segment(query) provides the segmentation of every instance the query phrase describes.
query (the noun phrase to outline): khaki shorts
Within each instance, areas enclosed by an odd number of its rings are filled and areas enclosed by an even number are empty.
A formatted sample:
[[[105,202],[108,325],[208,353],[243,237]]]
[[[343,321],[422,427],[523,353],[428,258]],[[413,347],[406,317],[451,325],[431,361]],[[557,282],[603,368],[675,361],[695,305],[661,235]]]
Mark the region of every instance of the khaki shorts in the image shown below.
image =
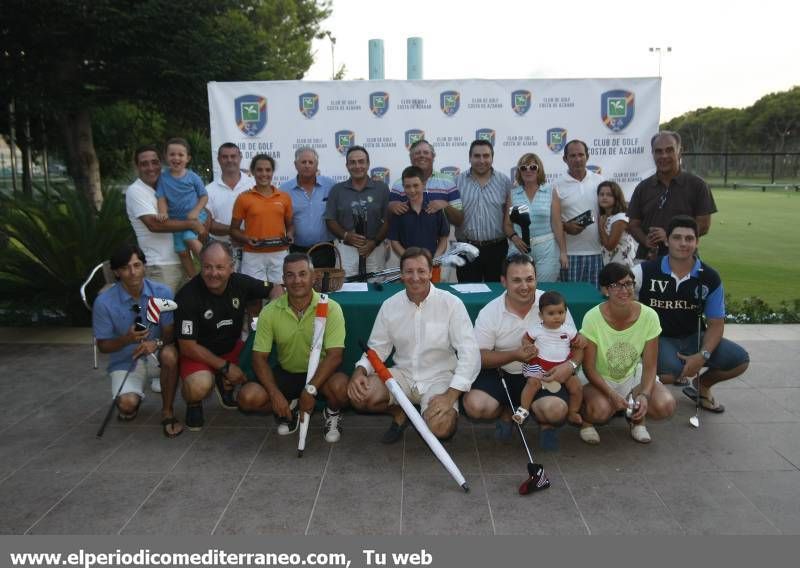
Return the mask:
[[[180,264],[170,264],[168,265],[146,265],[145,274],[146,278],[163,284],[169,287],[175,295],[185,281],[185,274]]]
[[[431,399],[435,396],[445,393],[450,388],[450,380],[431,383],[418,383],[413,380],[411,372],[405,369],[394,367],[389,369],[396,382],[401,388],[411,402],[420,406],[422,414],[424,413]],[[398,403],[389,389],[389,405],[398,405]],[[453,404],[453,408],[458,412],[458,400]]]

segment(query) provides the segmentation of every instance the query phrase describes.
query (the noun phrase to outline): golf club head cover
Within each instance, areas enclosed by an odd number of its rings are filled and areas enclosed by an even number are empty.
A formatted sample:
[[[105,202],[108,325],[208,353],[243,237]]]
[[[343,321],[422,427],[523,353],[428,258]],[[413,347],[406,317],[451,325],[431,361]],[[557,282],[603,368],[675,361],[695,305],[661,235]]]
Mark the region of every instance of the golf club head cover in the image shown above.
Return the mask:
[[[159,325],[161,312],[167,312],[177,310],[177,303],[169,299],[152,297],[147,301],[146,313],[146,317],[148,321],[155,325]]]
[[[550,487],[550,482],[545,473],[542,464],[528,463],[529,478],[519,486],[519,495],[526,495],[533,492],[545,489]]]

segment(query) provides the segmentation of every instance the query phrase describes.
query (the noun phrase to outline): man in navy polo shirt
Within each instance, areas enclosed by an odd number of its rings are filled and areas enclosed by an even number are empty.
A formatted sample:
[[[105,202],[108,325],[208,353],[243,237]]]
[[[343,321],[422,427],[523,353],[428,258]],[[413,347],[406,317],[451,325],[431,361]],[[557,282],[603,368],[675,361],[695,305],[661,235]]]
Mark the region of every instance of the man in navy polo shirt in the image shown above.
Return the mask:
[[[387,236],[394,251],[400,258],[408,247],[416,246],[428,250],[434,258],[441,255],[447,250],[450,226],[444,213],[441,209],[430,214],[427,210],[429,199],[425,192],[425,185],[423,181],[423,172],[415,166],[408,166],[402,173],[402,182],[404,191],[408,199],[409,209],[404,213],[391,215],[389,221],[389,231]],[[434,282],[438,281],[438,270],[434,267]]]
[[[681,215],[671,218],[666,231],[668,254],[634,267],[634,272],[639,301],[655,310],[659,316],[662,332],[659,342],[658,375],[663,383],[688,384],[682,391],[694,401],[699,393],[701,406],[707,410],[718,413],[724,412],[724,406],[716,401],[709,390],[716,384],[740,376],[749,366],[749,355],[741,346],[723,337],[725,312],[723,287],[719,274],[696,257],[699,233],[697,220],[687,215]],[[698,317],[705,316],[706,324],[698,339]],[[705,367],[707,372],[699,373]]]

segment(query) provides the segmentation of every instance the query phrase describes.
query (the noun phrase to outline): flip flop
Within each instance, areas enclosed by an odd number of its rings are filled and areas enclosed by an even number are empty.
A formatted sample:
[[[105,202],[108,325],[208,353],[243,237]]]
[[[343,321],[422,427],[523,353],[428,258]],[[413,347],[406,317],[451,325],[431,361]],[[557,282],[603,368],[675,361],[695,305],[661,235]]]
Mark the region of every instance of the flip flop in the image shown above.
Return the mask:
[[[713,397],[710,398],[700,395],[700,406],[705,410],[719,414],[725,412],[725,407],[721,404],[715,401]],[[688,386],[682,390],[683,394],[686,396],[696,404],[697,404],[698,391],[692,386]]]
[[[162,430],[165,437],[170,438],[175,438],[184,432],[184,428],[182,427],[177,432],[169,433],[168,427],[176,424],[180,424],[180,421],[173,416],[173,417],[164,418],[161,422]]]
[[[685,377],[675,377],[673,380],[672,384],[675,386],[682,387],[691,386],[693,381],[689,378],[684,376]]]

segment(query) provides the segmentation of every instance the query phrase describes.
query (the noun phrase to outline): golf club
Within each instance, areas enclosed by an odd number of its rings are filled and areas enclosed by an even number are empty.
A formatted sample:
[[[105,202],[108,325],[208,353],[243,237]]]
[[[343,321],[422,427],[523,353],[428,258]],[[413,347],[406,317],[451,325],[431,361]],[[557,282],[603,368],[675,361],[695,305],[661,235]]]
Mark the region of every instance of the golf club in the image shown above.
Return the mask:
[[[701,378],[699,370],[696,379],[697,383],[695,405],[695,415],[689,418],[689,424],[694,428],[700,428],[700,413],[701,409],[700,396],[700,388]],[[697,323],[697,352],[700,352],[701,346],[701,321],[702,315],[698,312]]]
[[[529,477],[519,486],[519,494],[524,495],[550,487],[550,482],[545,473],[541,464],[534,463],[532,455],[528,445],[521,425],[516,423],[529,460],[527,466]],[[500,379],[508,399],[511,408],[513,409],[514,407],[505,379],[501,374]]]

